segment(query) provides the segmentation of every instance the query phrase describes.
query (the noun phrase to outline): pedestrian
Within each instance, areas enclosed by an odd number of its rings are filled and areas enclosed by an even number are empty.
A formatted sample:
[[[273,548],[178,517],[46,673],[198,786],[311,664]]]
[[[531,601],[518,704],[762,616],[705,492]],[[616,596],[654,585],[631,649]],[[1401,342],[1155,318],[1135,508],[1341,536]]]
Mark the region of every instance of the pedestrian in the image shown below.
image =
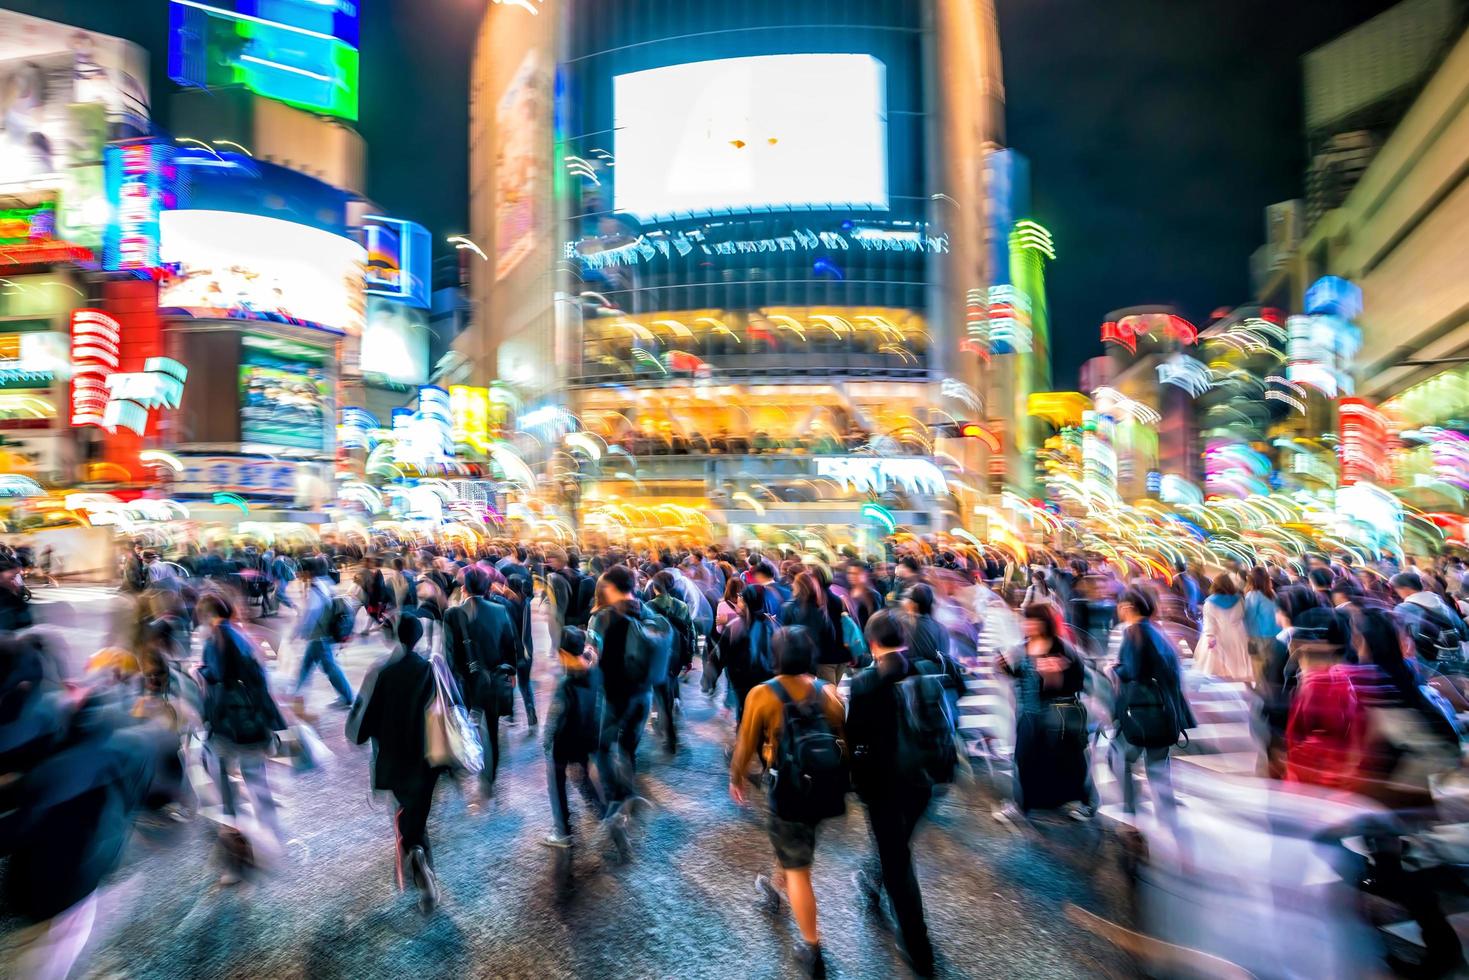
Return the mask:
[[[444,634],[448,660],[480,729],[482,743],[488,756],[487,764],[480,774],[481,793],[487,798],[492,797],[500,759],[499,719],[509,715],[513,707],[516,667],[520,654],[519,632],[505,607],[486,598],[491,577],[485,568],[473,564],[463,570],[464,601],[444,612]]]
[[[28,591],[24,585],[22,565],[12,558],[0,558],[0,634],[17,631],[30,627],[33,623],[33,619]]]
[[[1032,570],[1030,584],[1025,593],[1021,605],[1022,609],[1037,603],[1046,602],[1060,606],[1059,601],[1047,582],[1045,571],[1039,568]]]
[[[729,622],[719,641],[719,656],[735,700],[736,726],[740,724],[749,690],[775,676],[770,641],[777,624],[768,611],[769,607],[767,590],[761,584],[745,585],[737,601],[738,616]]]
[[[1182,687],[1182,672],[1175,649],[1152,621],[1157,605],[1150,591],[1135,587],[1126,589],[1118,600],[1118,615],[1124,625],[1119,660],[1115,672],[1118,687],[1112,716],[1119,722],[1112,746],[1112,762],[1122,787],[1124,812],[1136,814],[1136,788],[1132,768],[1137,759],[1143,758],[1158,821],[1171,829],[1180,844],[1176,802],[1172,791],[1169,753],[1183,731],[1196,726]]]
[[[531,640],[530,636],[531,610],[529,597],[526,593],[528,578],[518,575],[509,580],[495,568],[489,568],[485,570],[491,582],[490,600],[505,608],[515,634],[517,653],[515,664],[516,682],[526,715],[528,731],[539,726],[531,681]],[[513,724],[514,710],[514,698],[512,695],[509,719]]]
[[[653,610],[646,610],[635,595],[636,579],[632,569],[617,563],[602,573],[598,582],[598,608],[590,620],[589,639],[598,652],[605,702],[597,765],[607,792],[608,806],[607,820],[616,828],[624,826],[630,811],[647,803],[635,790],[636,758],[641,735],[649,715],[653,684],[662,676],[666,676],[672,643],[672,628]]]
[[[923,773],[904,770],[899,761],[900,711],[897,684],[919,672],[907,656],[908,627],[901,612],[884,608],[870,617],[865,636],[874,662],[854,676],[850,685],[846,733],[852,757],[853,786],[867,810],[869,827],[874,844],[877,874],[868,867],[856,873],[854,884],[872,912],[881,914],[880,893],[886,892],[897,923],[900,953],[916,975],[925,977],[934,975],[934,953],[926,925],[921,894],[913,866],[911,841],[930,804],[933,787]]]
[[[843,812],[848,779],[843,706],[835,686],[814,677],[818,650],[808,630],[800,625],[780,628],[771,639],[777,677],[750,690],[731,763],[729,793],[736,803],[745,805],[748,767],[757,750],[771,774],[768,795],[768,832],[775,855],[775,874],[756,876],[756,890],[770,911],[779,911],[783,895],[789,903],[801,938],[795,954],[805,976],[823,978],[826,974],[818,925],[812,871],[818,824]]]
[[[215,761],[214,774],[227,824],[220,834],[226,865],[220,879],[222,884],[235,884],[241,880],[240,853],[254,853],[254,843],[264,843],[274,851],[284,840],[266,773],[268,756],[287,725],[271,695],[266,676],[252,644],[234,622],[235,612],[228,600],[216,592],[201,596],[196,609],[197,621],[206,629],[201,674],[205,682],[204,715],[209,750]],[[236,770],[250,795],[256,821],[271,837],[253,839],[239,828],[233,774]],[[252,841],[247,852],[239,850],[246,841]]]
[[[801,572],[795,577],[792,598],[782,606],[780,617],[781,626],[802,626],[816,644],[818,653],[817,675],[832,685],[838,685],[846,670],[853,665],[855,659],[844,642],[841,618],[845,610],[842,602],[831,589],[829,577],[825,577],[817,566]]]
[[[667,620],[673,631],[673,648],[667,671],[654,677],[653,694],[665,740],[665,748],[671,754],[677,751],[677,738],[674,703],[678,700],[679,678],[685,660],[691,661],[695,642],[695,625],[692,619],[690,607],[680,598],[674,572],[664,568],[654,576],[650,586],[651,597],[646,605]]]
[[[392,793],[396,803],[394,815],[396,887],[402,892],[410,880],[419,893],[419,909],[424,916],[430,914],[439,902],[440,892],[426,830],[435,787],[445,768],[431,764],[427,758],[426,717],[436,690],[431,663],[417,651],[424,632],[418,615],[411,609],[405,609],[396,626],[397,643],[391,654],[370,668],[346,722],[346,735],[355,745],[372,741],[372,789]]]
[[[1017,680],[1017,717],[1014,762],[1014,803],[1003,812],[1024,815],[1031,810],[1063,808],[1072,819],[1085,820],[1090,817],[1091,794],[1088,782],[1087,739],[1087,712],[1081,701],[1085,680],[1085,666],[1079,653],[1062,639],[1058,609],[1050,602],[1035,602],[1023,608],[1022,628],[1026,642],[1004,654],[996,665]]]
[[[1223,680],[1251,682],[1255,677],[1254,664],[1250,657],[1249,638],[1246,624],[1245,607],[1233,578],[1227,573],[1222,573],[1213,580],[1210,594],[1203,604],[1201,633],[1194,658],[1194,666],[1200,673]]]
[[[1469,642],[1469,629],[1462,618],[1436,592],[1426,589],[1420,573],[1410,570],[1392,576],[1390,583],[1401,603],[1393,611],[1411,640],[1419,659],[1434,664],[1442,657],[1447,661],[1460,660],[1464,643]]]
[[[570,820],[567,781],[571,768],[584,801],[597,820],[605,818],[606,800],[591,774],[592,761],[600,745],[600,719],[603,703],[601,676],[595,665],[595,651],[589,646],[586,633],[578,627],[564,627],[560,633],[557,652],[562,671],[548,708],[543,743],[547,761],[548,787],[554,829],[542,842],[553,848],[570,848],[574,837]],[[626,854],[626,842],[624,837],[617,838],[619,850]]]
[[[294,638],[306,644],[296,685],[296,695],[299,699],[313,669],[319,665],[339,697],[328,706],[347,710],[354,701],[351,687],[336,660],[333,645],[338,636],[338,602],[331,592],[323,559],[311,559],[302,567],[305,588],[304,609],[297,622]],[[350,621],[346,626],[346,636],[350,636]]]
[[[9,977],[66,979],[85,947],[96,919],[99,885],[122,861],[129,840],[133,813],[149,796],[165,742],[176,758],[178,742],[175,734],[121,722],[114,713],[98,709],[91,691],[63,682],[59,660],[35,637],[0,636],[0,771],[5,774],[0,812],[0,857],[5,858],[5,904],[12,929],[0,943],[0,972]]]
[[[1244,615],[1249,652],[1254,663],[1255,676],[1258,678],[1271,653],[1271,648],[1279,631],[1276,615],[1276,594],[1267,569],[1261,565],[1256,565],[1249,569],[1247,577],[1248,586],[1244,596]]]

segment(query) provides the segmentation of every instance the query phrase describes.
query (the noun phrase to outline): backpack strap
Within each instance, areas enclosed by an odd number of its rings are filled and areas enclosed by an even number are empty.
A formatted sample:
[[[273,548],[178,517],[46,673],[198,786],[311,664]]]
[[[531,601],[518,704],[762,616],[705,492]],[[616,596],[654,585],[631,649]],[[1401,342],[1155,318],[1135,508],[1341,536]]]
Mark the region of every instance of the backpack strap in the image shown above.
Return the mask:
[[[789,706],[794,704],[794,702],[780,682],[778,678],[773,678],[762,685],[772,689],[780,700],[783,706]]]

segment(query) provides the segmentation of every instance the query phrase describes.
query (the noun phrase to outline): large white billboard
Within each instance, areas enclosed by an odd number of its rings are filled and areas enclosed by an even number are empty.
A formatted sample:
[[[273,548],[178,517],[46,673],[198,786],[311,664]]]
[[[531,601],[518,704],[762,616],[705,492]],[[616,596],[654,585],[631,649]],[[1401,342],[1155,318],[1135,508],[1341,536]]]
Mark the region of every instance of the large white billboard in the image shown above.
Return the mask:
[[[360,335],[365,324],[365,249],[355,241],[326,231],[270,217],[212,210],[164,211],[160,217],[160,260],[169,271],[161,284],[159,306],[202,317],[272,320]]]
[[[885,210],[888,206],[885,77],[884,64],[870,56],[851,54],[766,55],[691,63],[621,75],[614,78],[614,208],[646,222],[680,216],[777,209],[843,208]]]

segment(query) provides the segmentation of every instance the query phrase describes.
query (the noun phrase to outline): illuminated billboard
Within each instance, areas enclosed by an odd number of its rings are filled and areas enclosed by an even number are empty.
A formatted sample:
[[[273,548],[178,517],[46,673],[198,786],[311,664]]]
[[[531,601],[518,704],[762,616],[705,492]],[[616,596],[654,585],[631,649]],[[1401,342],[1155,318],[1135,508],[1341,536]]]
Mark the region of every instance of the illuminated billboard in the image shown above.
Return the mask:
[[[210,87],[239,84],[264,97],[306,110],[352,120],[358,117],[359,58],[358,47],[359,5],[357,0],[217,0],[207,3],[196,0],[170,0],[169,77],[184,86]]]
[[[367,306],[367,323],[361,339],[360,369],[364,375],[380,378],[395,384],[421,385],[427,382],[429,371],[429,331],[427,311],[369,295]]]
[[[332,383],[328,368],[328,351],[269,337],[247,335],[242,338],[240,368],[241,440],[246,443],[318,451],[330,450],[330,423],[336,421],[331,397]]]
[[[3,124],[0,128],[0,186],[62,177],[69,168],[82,164],[101,164],[101,148],[109,137],[108,126],[116,126],[126,135],[136,135],[146,128],[148,113],[147,64],[142,49],[120,39],[0,9],[0,91],[3,95]]]
[[[146,56],[140,48],[120,39],[0,9],[0,194],[11,198],[39,188],[57,196],[55,238],[94,250],[99,248],[109,212],[103,179],[102,151],[108,140],[146,133],[149,112]],[[74,254],[73,259],[86,260],[91,257]],[[62,257],[35,261],[61,261]]]
[[[851,54],[803,54],[762,56],[689,63],[614,77],[614,208],[646,221],[685,216],[774,209],[888,209],[885,65],[870,56]]]
[[[177,199],[171,209],[223,211],[271,217],[344,236],[353,235],[347,216],[348,194],[316,178],[289,168],[253,158],[225,143],[209,146],[180,145],[173,149],[174,175],[171,188]]]
[[[172,189],[175,171],[172,145],[156,140],[144,139],[109,145],[106,149],[105,165],[110,217],[103,243],[103,267],[109,270],[151,270],[159,264],[159,218],[161,211],[176,205]]]
[[[363,219],[363,233],[367,251],[366,283],[369,294],[385,296],[426,309],[430,304],[432,246],[429,232],[417,223],[370,214]]]
[[[273,218],[222,211],[183,210],[164,212],[160,217],[160,257],[166,269],[160,288],[159,307],[165,311],[205,318],[269,320],[338,332],[361,333],[365,318],[364,271],[365,251],[359,243],[323,230]]]

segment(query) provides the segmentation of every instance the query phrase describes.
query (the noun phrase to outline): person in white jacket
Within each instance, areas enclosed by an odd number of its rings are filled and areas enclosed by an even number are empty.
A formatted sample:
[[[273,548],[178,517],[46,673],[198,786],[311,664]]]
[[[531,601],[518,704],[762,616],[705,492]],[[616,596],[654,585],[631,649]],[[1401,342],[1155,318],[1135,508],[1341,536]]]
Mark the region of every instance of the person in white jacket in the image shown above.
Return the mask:
[[[1255,678],[1254,664],[1250,657],[1244,605],[1233,577],[1226,573],[1214,578],[1211,593],[1203,604],[1202,629],[1195,655],[1194,666],[1201,673],[1224,680],[1252,682]]]

